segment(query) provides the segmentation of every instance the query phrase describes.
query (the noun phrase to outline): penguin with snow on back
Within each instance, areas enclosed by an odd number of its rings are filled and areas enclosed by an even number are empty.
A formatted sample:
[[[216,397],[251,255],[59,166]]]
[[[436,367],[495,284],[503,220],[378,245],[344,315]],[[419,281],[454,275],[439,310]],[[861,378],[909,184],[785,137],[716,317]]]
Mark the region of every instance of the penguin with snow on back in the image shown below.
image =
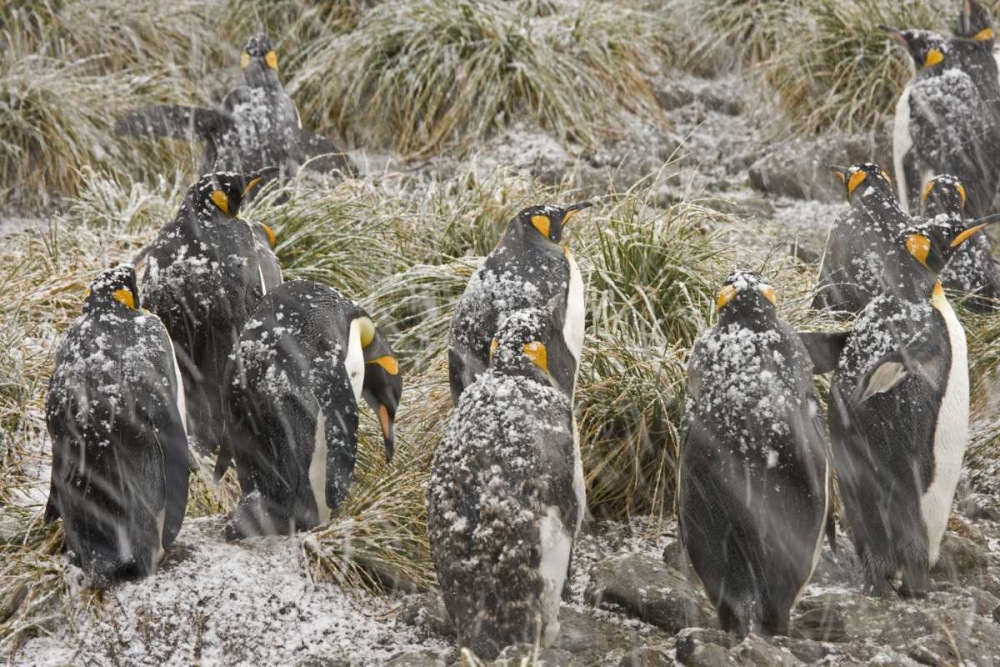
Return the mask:
[[[266,534],[287,534],[325,523],[348,495],[355,465],[360,401],[362,397],[379,417],[388,461],[393,456],[395,416],[402,391],[402,376],[393,352],[363,308],[329,287],[307,281],[291,281],[280,286],[264,298],[244,328],[226,372],[227,402],[227,439],[215,471],[220,479],[233,457],[244,496],[227,523],[226,536],[230,539]]]
[[[224,97],[219,109],[209,109],[172,105],[148,106],[129,113],[117,121],[114,129],[118,135],[149,136],[182,139],[206,144],[199,173],[218,171],[251,172],[273,164],[280,170],[267,175],[267,179],[293,177],[305,163],[314,171],[327,172],[338,170],[350,174],[353,170],[350,161],[326,138],[303,129],[297,108],[283,87],[278,76],[277,54],[268,36],[262,31],[249,39],[241,56],[242,83]]]
[[[60,343],[45,402],[46,422],[52,442],[51,488],[45,514],[46,522],[62,518],[67,548],[76,564],[92,577],[92,585],[102,588],[116,580],[152,574],[180,531],[187,503],[189,466],[183,386],[170,338],[162,323],[153,315],[141,309],[133,266],[121,265],[101,273],[92,283],[80,317],[73,323]]]
[[[934,174],[949,173],[959,178],[966,188],[970,215],[976,217],[987,215],[997,191],[1000,173],[994,159],[1000,152],[1000,128],[972,78],[952,61],[952,44],[939,34],[922,30],[901,30],[880,26],[906,48],[916,69],[915,77],[908,83],[896,105],[893,139],[894,165],[900,204],[904,212],[915,213],[919,210],[920,194],[927,182]]]
[[[165,226],[141,255],[142,274],[140,284],[144,305],[162,320],[175,344],[184,379],[189,432],[195,438],[194,447],[204,452],[215,452],[221,444],[224,419],[223,378],[228,358],[243,326],[265,294],[280,284],[280,270],[272,252],[263,246],[253,226],[238,216],[243,201],[262,181],[265,174],[258,172],[247,174],[220,172],[204,176],[189,189],[174,220]]]
[[[951,56],[955,66],[968,73],[975,84],[988,107],[996,117],[1000,103],[1000,67],[994,51],[996,39],[992,17],[989,11],[977,0],[963,0],[963,6],[958,18],[953,38],[949,43]]]
[[[896,289],[878,296],[860,313],[842,349],[831,385],[830,429],[839,486],[847,520],[864,573],[866,590],[880,596],[891,594],[893,577],[902,570],[901,595],[923,596],[928,590],[928,570],[935,564],[950,512],[968,438],[969,416],[969,384],[967,350],[964,330],[945,296],[938,276],[958,247],[986,226],[984,221],[963,225],[937,218],[903,231],[897,242],[901,250],[887,266]]]
[[[790,610],[807,585],[819,559],[830,500],[830,467],[827,459],[825,424],[812,381],[813,363],[798,335],[776,314],[773,289],[759,274],[740,270],[729,276],[718,297],[719,323],[698,337],[689,362],[689,395],[686,413],[687,431],[680,454],[678,503],[681,540],[725,630],[738,633],[788,634]]]
[[[551,374],[567,396],[572,397],[584,341],[584,290],[581,274],[568,248],[560,245],[564,227],[578,212],[590,206],[586,201],[563,208],[555,206],[535,206],[524,209],[510,222],[499,244],[472,277],[455,310],[451,324],[448,355],[452,399],[456,406],[462,393],[489,364],[489,347],[499,325],[507,315],[525,308],[550,307],[563,332],[561,339],[550,341],[548,362]]]
[[[559,631],[558,613],[574,542],[585,508],[575,488],[579,451],[574,437],[571,401],[548,370],[548,341],[560,341],[563,332],[545,309],[528,309],[509,314],[497,332],[488,367],[463,392],[454,411],[444,440],[435,452],[427,491],[428,533],[433,559],[445,604],[458,633],[460,646],[472,650],[479,658],[492,659],[508,645],[525,642],[551,646]]]
[[[967,307],[976,312],[994,312],[1000,304],[1000,273],[997,269],[987,236],[983,234],[976,234],[956,249],[939,276],[944,288],[969,296],[964,302]],[[922,194],[922,221],[962,227],[966,222],[964,212],[966,197],[964,186],[951,175],[940,175],[929,181]]]
[[[910,218],[900,208],[893,193],[891,181],[883,169],[873,163],[861,163],[848,168],[830,167],[844,185],[850,209],[837,219],[829,234],[821,266],[817,292],[812,303],[812,308],[857,312],[883,290],[883,269],[886,256],[896,251],[894,239],[910,222]]]

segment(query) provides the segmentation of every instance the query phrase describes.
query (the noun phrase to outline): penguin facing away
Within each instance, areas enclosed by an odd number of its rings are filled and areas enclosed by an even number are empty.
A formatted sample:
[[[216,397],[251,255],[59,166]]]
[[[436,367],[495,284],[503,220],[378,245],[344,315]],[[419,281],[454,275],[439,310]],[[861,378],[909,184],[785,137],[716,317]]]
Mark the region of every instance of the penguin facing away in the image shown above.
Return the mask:
[[[700,336],[690,354],[686,436],[680,454],[678,507],[681,539],[725,630],[738,633],[788,634],[790,610],[804,590],[819,560],[829,504],[830,467],[826,455],[825,423],[812,382],[813,364],[797,333],[775,313],[773,288],[757,273],[738,270],[728,277],[718,297],[719,322]]]
[[[60,344],[46,399],[46,422],[52,442],[52,478],[45,516],[47,523],[61,517],[72,558],[92,579],[93,586],[103,588],[115,580],[151,575],[180,531],[186,508],[188,489],[188,449],[184,419],[184,393],[173,348],[166,329],[155,316],[141,309],[133,268],[128,264],[104,271],[93,281],[79,317],[71,326]]]
[[[295,104],[285,91],[279,79],[277,54],[268,36],[260,32],[249,39],[241,56],[242,82],[224,98],[218,110],[172,105],[147,106],[127,114],[116,122],[114,130],[118,135],[149,136],[182,139],[206,144],[199,172],[228,171],[250,172],[276,164],[281,170],[267,176],[269,181],[272,177],[292,178],[306,162],[311,169],[323,172],[338,170],[347,173],[353,172],[351,162],[326,138],[303,129]]]
[[[971,296],[965,302],[966,306],[975,312],[993,312],[1000,304],[1000,278],[986,234],[976,234],[956,249],[939,276],[944,288]],[[957,179],[949,175],[940,175],[929,181],[922,194],[922,220],[929,222],[935,221],[963,228],[965,224],[964,208],[966,201],[965,189]]]
[[[227,359],[241,329],[264,295],[278,286],[280,271],[275,275],[265,262],[271,252],[262,246],[251,225],[237,216],[244,197],[262,182],[264,175],[260,173],[244,174],[222,172],[204,176],[189,189],[175,219],[163,228],[142,254],[142,275],[140,283],[144,305],[162,320],[175,345],[184,381],[189,432],[195,439],[195,446],[202,451],[215,451],[221,441],[221,427],[224,418],[222,381]]]
[[[844,183],[850,209],[836,220],[828,238],[821,266],[817,292],[812,303],[812,308],[857,312],[883,290],[883,267],[888,253],[897,252],[893,241],[900,231],[910,224],[910,218],[900,208],[893,193],[891,180],[882,168],[872,163],[860,163],[847,168],[831,167],[834,174]]]
[[[585,508],[574,486],[579,449],[574,437],[570,400],[548,372],[548,349],[543,340],[559,339],[560,329],[545,309],[528,309],[510,314],[499,327],[488,368],[461,394],[445,438],[436,451],[427,488],[428,532],[433,560],[447,610],[458,631],[460,646],[472,650],[479,658],[492,659],[507,645],[520,642],[552,644],[559,632],[558,613],[575,537]]]
[[[901,234],[897,244],[906,252],[897,253],[889,266],[898,289],[875,298],[859,315],[841,353],[831,387],[830,423],[834,457],[846,516],[865,575],[866,590],[880,596],[892,593],[891,580],[902,569],[901,595],[924,595],[928,587],[928,569],[935,564],[950,512],[968,438],[969,396],[967,351],[964,331],[944,294],[938,276],[955,250],[994,218],[965,226],[938,219],[915,226]]]
[[[999,172],[992,159],[1000,149],[1000,129],[971,77],[951,61],[952,45],[942,35],[922,30],[901,30],[880,26],[892,34],[897,42],[906,47],[916,68],[916,74],[906,87],[897,103],[893,139],[895,172],[901,209],[907,213],[919,211],[920,192],[934,174],[949,173],[959,178],[967,188],[969,214],[978,218],[987,214],[997,191]]]
[[[216,469],[217,479],[227,470],[230,454],[235,461],[243,497],[226,528],[229,539],[262,534],[287,534],[297,530],[308,530],[329,519],[330,512],[338,508],[349,491],[356,458],[359,399],[363,398],[380,418],[388,461],[393,457],[394,421],[402,390],[402,375],[391,349],[362,308],[329,287],[303,280],[285,283],[266,296],[244,328],[226,373],[227,401],[227,441]]]
[[[472,277],[455,310],[451,324],[448,355],[452,399],[456,406],[462,393],[488,365],[490,344],[498,327],[508,315],[521,309],[544,307],[551,309],[564,335],[549,343],[548,362],[551,375],[567,395],[572,397],[584,340],[584,292],[581,274],[568,248],[560,245],[564,227],[579,211],[592,206],[587,201],[563,208],[555,206],[533,206],[520,211],[509,224],[500,242]]]
[[[992,17],[988,9],[977,0],[964,0],[962,10],[959,14],[953,38],[950,42],[950,49],[955,66],[968,73],[978,90],[987,107],[996,119],[1000,102],[1000,71],[994,52],[996,37]]]

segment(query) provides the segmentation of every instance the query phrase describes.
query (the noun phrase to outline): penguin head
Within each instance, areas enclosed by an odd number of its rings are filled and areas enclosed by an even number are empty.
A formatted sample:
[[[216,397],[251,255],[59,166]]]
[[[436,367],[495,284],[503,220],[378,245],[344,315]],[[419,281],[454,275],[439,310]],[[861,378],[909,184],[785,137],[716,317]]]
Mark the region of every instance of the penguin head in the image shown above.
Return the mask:
[[[213,219],[220,215],[224,218],[234,218],[238,215],[242,201],[268,177],[278,172],[277,168],[272,167],[246,174],[231,172],[218,172],[202,176],[188,191],[187,200],[192,209],[201,217]]]
[[[370,318],[363,314],[360,318],[361,340],[365,364],[365,370],[362,393],[363,397],[370,407],[378,416],[383,435],[387,462],[391,462],[394,451],[394,423],[402,391],[402,377],[398,362],[388,342],[376,328]]]
[[[580,210],[590,207],[591,203],[585,201],[573,204],[564,208],[552,205],[536,206],[529,207],[518,213],[508,226],[508,231],[527,239],[544,239],[556,243],[561,243],[563,228]]]
[[[507,317],[500,325],[490,347],[490,368],[504,375],[529,377],[543,384],[551,385],[552,381],[548,364],[548,348],[546,344],[554,335],[552,319],[544,309],[532,308],[517,311]]]
[[[967,198],[965,188],[958,178],[948,174],[943,174],[935,177],[928,182],[921,193],[921,204],[923,216],[934,217],[941,214],[957,215],[961,216],[965,206]]]
[[[245,81],[252,87],[257,87],[279,82],[277,73],[278,69],[278,64],[276,52],[268,36],[263,32],[259,32],[249,39],[241,55],[241,67]]]
[[[872,191],[894,199],[894,194],[890,177],[881,167],[873,163],[859,163],[847,168],[835,166],[829,167],[835,176],[845,185],[848,201],[853,201],[855,196],[861,196],[868,192]]]
[[[774,289],[760,273],[737,269],[727,277],[716,299],[716,305],[719,315],[720,323],[734,320],[757,319],[767,319],[774,316],[776,299]]]
[[[940,34],[925,30],[900,30],[883,25],[879,25],[880,29],[890,33],[897,42],[906,48],[910,55],[917,71],[933,68],[946,60],[949,48],[948,40]]]
[[[955,33],[956,37],[983,43],[992,42],[995,38],[992,17],[989,11],[977,0],[964,0],[962,10],[959,16]]]
[[[136,310],[140,309],[140,301],[135,272],[133,265],[129,264],[121,264],[115,267],[102,271],[91,283],[82,308],[83,313],[111,308],[125,308]]]
[[[935,274],[939,274],[957,249],[976,234],[990,225],[1000,221],[1000,215],[992,215],[969,223],[950,217],[940,217],[909,228],[902,235],[902,244],[911,258],[915,261]]]

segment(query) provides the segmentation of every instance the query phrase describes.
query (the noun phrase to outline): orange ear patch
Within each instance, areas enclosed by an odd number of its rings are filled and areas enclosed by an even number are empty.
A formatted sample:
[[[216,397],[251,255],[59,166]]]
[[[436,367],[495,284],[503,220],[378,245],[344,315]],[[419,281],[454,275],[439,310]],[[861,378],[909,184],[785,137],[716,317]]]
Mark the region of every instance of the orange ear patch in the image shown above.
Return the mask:
[[[548,216],[540,215],[535,215],[530,218],[531,223],[545,238],[549,238],[551,227],[551,221]]]
[[[367,364],[375,364],[383,368],[388,373],[391,375],[398,375],[399,369],[398,361],[392,356],[386,355],[367,362]]]

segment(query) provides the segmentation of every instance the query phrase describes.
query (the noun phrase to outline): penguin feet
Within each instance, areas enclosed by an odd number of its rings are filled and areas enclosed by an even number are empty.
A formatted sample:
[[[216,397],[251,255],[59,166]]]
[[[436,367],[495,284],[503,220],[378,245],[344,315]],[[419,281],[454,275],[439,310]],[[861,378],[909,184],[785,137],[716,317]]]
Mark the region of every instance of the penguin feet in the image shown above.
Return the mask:
[[[890,582],[889,578],[877,575],[873,577],[870,573],[866,573],[864,586],[862,590],[867,595],[878,598],[891,598],[895,596],[896,592]]]
[[[899,596],[905,599],[926,599],[928,596],[928,590],[925,588],[912,588],[904,581],[897,591]]]

